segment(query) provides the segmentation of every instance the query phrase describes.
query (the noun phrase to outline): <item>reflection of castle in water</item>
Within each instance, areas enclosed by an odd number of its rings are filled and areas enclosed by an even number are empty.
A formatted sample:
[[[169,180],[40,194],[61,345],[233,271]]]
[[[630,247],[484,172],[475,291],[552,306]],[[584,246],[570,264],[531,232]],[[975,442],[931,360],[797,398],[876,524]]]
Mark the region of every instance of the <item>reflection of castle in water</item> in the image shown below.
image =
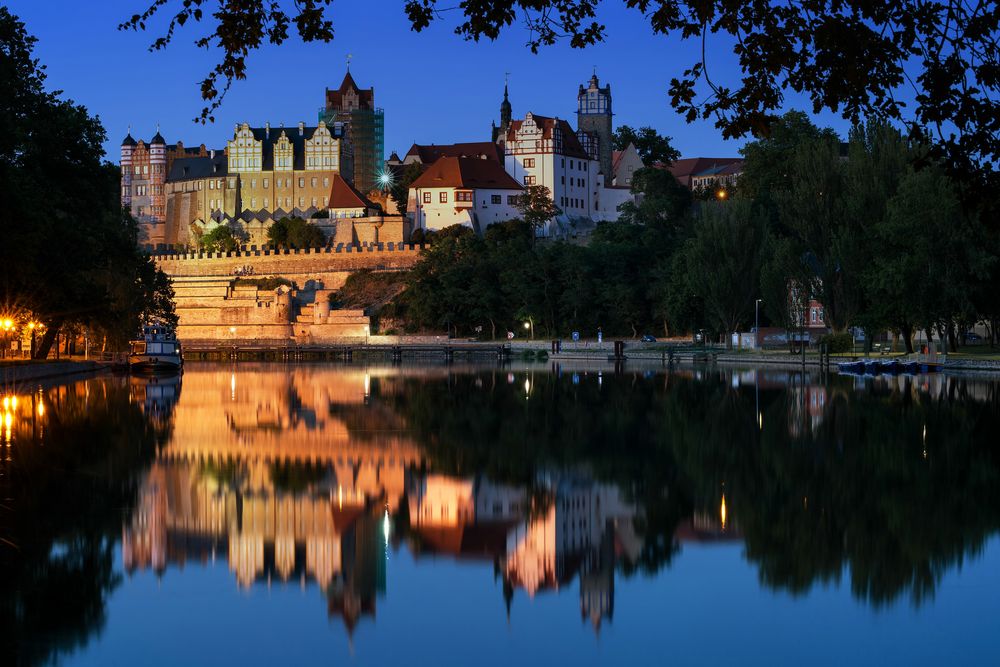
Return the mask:
[[[596,626],[613,614],[614,569],[617,559],[635,560],[642,544],[633,527],[637,509],[625,501],[616,487],[596,482],[585,475],[556,475],[539,480],[534,494],[523,488],[495,484],[483,479],[464,479],[432,475],[412,479],[409,494],[411,531],[426,548],[455,557],[493,559],[503,576],[504,592],[509,610],[514,588],[522,588],[531,596],[544,589],[559,589],[578,575],[580,582],[581,614]]]
[[[128,571],[150,568],[162,574],[168,567],[225,558],[239,587],[262,582],[314,582],[327,598],[330,615],[341,615],[350,628],[364,615],[374,615],[376,598],[385,591],[385,556],[390,534],[390,516],[408,515],[410,540],[415,549],[492,561],[501,573],[508,606],[516,588],[522,588],[531,596],[544,589],[561,589],[579,575],[582,615],[596,625],[613,613],[614,567],[619,558],[634,561],[641,545],[634,528],[635,508],[624,500],[616,487],[595,482],[585,474],[555,475],[538,480],[533,491],[488,481],[419,474],[423,454],[405,435],[399,418],[377,401],[379,378],[360,370],[299,367],[295,373],[274,372],[236,373],[231,371],[188,369],[183,378],[185,396],[174,405],[174,434],[147,474],[135,513],[123,532],[123,562]]]

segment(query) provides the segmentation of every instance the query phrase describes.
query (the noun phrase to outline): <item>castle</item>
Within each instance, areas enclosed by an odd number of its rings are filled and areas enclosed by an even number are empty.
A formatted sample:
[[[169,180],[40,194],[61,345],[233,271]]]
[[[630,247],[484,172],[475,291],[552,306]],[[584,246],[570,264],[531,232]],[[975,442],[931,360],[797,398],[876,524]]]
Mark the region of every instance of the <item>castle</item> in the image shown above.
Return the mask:
[[[381,169],[381,110],[374,107],[374,89],[360,90],[348,71],[339,90],[326,92],[327,103],[315,127],[300,122],[294,127],[251,126],[247,123],[237,124],[224,149],[187,148],[180,142],[169,146],[159,131],[149,142],[134,139],[130,131],[121,144],[121,202],[140,224],[140,244],[152,248],[194,245],[201,234],[216,224],[235,223],[245,229],[245,242],[261,244],[269,222],[286,217],[346,217],[331,211],[338,177],[343,177],[365,193],[374,185],[376,166]],[[340,233],[340,241],[352,242],[349,234]],[[361,209],[377,209],[365,199]],[[402,236],[379,240],[383,242],[405,240]]]

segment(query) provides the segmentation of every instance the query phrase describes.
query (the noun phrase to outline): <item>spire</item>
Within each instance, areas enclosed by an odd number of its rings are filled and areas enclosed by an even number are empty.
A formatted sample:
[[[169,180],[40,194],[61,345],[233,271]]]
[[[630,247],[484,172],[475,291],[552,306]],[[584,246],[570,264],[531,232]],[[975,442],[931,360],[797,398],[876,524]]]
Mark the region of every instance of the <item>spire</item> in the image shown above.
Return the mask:
[[[512,106],[509,100],[508,85],[509,72],[505,72],[505,81],[503,101],[500,106],[500,128],[505,131],[511,122],[512,112]]]

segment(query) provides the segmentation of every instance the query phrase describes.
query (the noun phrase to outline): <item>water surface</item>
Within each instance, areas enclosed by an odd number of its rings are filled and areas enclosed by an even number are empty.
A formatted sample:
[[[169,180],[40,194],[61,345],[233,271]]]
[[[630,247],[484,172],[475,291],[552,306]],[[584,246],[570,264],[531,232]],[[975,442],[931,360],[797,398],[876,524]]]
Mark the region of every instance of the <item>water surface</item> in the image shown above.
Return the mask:
[[[852,379],[781,371],[527,367],[370,367],[326,365],[191,364],[181,378],[152,380],[109,376],[52,386],[6,386],[0,430],[0,632],[4,664],[38,665],[488,664],[995,664],[1000,600],[1000,456],[1000,384],[990,379],[951,377]]]

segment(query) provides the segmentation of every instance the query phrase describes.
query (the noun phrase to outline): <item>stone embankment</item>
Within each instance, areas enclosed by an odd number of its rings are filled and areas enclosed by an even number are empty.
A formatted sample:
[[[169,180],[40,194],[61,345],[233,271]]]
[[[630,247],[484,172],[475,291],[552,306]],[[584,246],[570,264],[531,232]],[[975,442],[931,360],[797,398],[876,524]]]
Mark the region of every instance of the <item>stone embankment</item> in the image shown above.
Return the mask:
[[[0,366],[0,382],[6,387],[12,384],[29,382],[53,378],[105,371],[111,369],[108,363],[93,361],[26,361],[22,363],[7,363]]]

